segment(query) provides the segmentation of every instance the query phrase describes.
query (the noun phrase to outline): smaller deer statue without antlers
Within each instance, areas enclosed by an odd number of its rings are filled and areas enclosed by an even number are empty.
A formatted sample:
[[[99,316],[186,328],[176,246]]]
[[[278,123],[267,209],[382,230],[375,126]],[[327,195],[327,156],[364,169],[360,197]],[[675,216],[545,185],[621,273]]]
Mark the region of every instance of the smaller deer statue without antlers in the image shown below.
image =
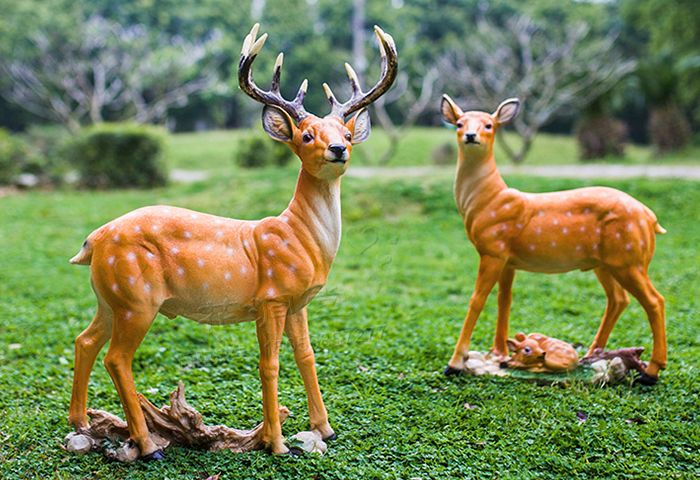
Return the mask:
[[[457,128],[458,156],[454,191],[457,207],[463,219],[467,235],[481,256],[475,287],[459,338],[444,374],[457,374],[463,370],[474,326],[492,288],[499,283],[497,324],[492,353],[505,359],[508,355],[507,338],[512,285],[516,270],[549,273],[560,273],[577,269],[594,271],[607,296],[607,307],[588,354],[604,348],[617,320],[629,302],[626,290],[637,299],[646,311],[653,335],[653,347],[651,361],[639,381],[644,384],[655,384],[659,371],[666,367],[667,353],[663,296],[657,292],[648,276],[648,268],[654,252],[656,234],[665,232],[650,209],[625,193],[611,188],[595,187],[539,194],[526,193],[507,187],[497,169],[493,149],[494,139],[499,128],[517,115],[520,105],[518,99],[509,99],[503,102],[493,114],[477,111],[463,112],[448,95],[443,95],[441,107],[443,119]]]
[[[392,37],[375,27],[382,58],[382,73],[377,84],[364,93],[351,66],[345,64],[352,88],[351,98],[345,103],[338,102],[328,86],[323,84],[333,110],[323,119],[307,112],[302,105],[308,84],[305,79],[292,102],[280,95],[280,78],[283,56],[276,58],[270,91],[261,90],[253,81],[251,68],[268,35],[257,38],[257,23],[244,41],[238,71],[240,89],[265,106],[262,114],[263,128],[273,139],[286,143],[302,162],[294,197],[281,215],[256,221],[241,221],[168,206],[143,207],[112,221],[91,233],[71,263],[90,266],[92,286],[97,297],[97,311],[91,324],[76,338],[74,378],[69,420],[78,431],[89,427],[86,408],[88,379],[98,351],[111,339],[104,363],[117,389],[127,420],[130,435],[145,459],[162,459],[164,454],[151,440],[137,396],[132,371],[132,357],[159,311],[171,319],[179,315],[202,323],[221,324],[255,321],[260,351],[259,366],[263,397],[262,440],[274,454],[288,453],[281,432],[278,399],[279,348],[284,332],[289,339],[306,389],[311,428],[325,439],[334,438],[317,380],[314,355],[309,338],[306,306],[324,285],[339,245],[341,231],[340,178],[348,168],[352,146],[369,138],[370,120],[366,107],[390,88],[397,74],[397,51]]]

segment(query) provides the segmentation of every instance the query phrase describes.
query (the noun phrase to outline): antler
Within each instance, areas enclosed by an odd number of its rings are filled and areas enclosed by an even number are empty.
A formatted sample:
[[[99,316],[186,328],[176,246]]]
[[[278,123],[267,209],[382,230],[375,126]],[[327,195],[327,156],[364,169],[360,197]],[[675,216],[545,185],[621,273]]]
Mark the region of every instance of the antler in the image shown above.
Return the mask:
[[[391,35],[386,33],[379,27],[375,25],[374,29],[378,39],[382,62],[381,68],[382,72],[379,81],[367,92],[362,92],[357,75],[353,68],[347,63],[345,63],[345,68],[351,84],[352,90],[352,96],[346,103],[339,103],[328,85],[324,82],[323,87],[327,97],[331,104],[331,115],[335,115],[343,119],[354,112],[370,104],[386,92],[391,86],[396,78],[398,65],[397,52],[394,40]]]
[[[283,53],[279,53],[275,63],[270,91],[263,90],[254,83],[252,75],[252,64],[263,46],[268,36],[266,33],[256,39],[260,24],[256,23],[244,40],[238,69],[239,87],[252,98],[263,104],[277,106],[289,114],[297,123],[309,115],[304,108],[303,102],[309,82],[305,79],[302,83],[295,98],[291,101],[284,99],[280,92],[280,79],[283,60]]]

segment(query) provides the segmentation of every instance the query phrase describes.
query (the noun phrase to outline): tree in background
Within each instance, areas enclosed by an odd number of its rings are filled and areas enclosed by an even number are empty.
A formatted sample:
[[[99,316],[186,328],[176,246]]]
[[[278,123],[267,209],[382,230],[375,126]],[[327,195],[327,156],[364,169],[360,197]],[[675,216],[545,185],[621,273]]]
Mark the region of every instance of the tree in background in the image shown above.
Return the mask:
[[[486,18],[480,19],[468,44],[476,47],[452,50],[450,61],[441,70],[443,76],[451,79],[454,92],[465,92],[459,100],[468,108],[485,107],[490,108],[506,98],[516,96],[523,101],[522,111],[513,123],[521,141],[518,147],[509,144],[506,135],[497,136],[507,156],[516,164],[525,159],[539,130],[556,116],[567,110],[581,109],[607,92],[634,68],[634,61],[623,58],[615,48],[616,34],[591,38],[589,27],[583,23],[568,25],[561,39],[525,15],[517,15],[506,19],[504,24],[500,25]]]
[[[215,36],[201,42],[188,42],[179,37],[152,34],[144,25],[125,26],[98,16],[92,16],[80,25],[77,32],[38,30],[29,35],[34,51],[30,57],[0,60],[0,70],[10,79],[10,86],[2,92],[7,99],[38,116],[64,125],[75,132],[83,124],[100,123],[105,119],[132,120],[142,123],[162,120],[171,107],[185,105],[190,96],[213,86],[217,79],[215,63],[209,61],[217,40]]]

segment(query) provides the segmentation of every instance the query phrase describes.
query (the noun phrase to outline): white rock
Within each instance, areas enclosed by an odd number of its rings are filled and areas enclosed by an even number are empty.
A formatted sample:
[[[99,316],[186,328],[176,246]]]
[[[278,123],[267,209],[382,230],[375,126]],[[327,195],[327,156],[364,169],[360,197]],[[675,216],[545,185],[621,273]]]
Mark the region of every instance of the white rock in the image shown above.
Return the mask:
[[[64,440],[65,444],[67,450],[73,453],[80,455],[84,454],[90,451],[94,445],[93,440],[89,437],[85,435],[75,432],[71,432],[66,436]]]
[[[316,453],[323,454],[327,449],[327,445],[318,433],[311,431],[301,431],[290,438],[294,441],[293,445],[309,453]]]
[[[485,359],[484,355],[482,352],[474,351],[470,351],[468,354],[467,358],[470,359],[476,359],[484,361]]]
[[[132,462],[139,458],[140,451],[135,445],[131,445],[130,442],[126,442],[119,447],[115,449],[106,449],[104,452],[107,457],[120,462]]]
[[[477,369],[482,368],[484,367],[484,363],[483,359],[471,358],[470,358],[465,362],[465,366],[467,370],[473,370]]]

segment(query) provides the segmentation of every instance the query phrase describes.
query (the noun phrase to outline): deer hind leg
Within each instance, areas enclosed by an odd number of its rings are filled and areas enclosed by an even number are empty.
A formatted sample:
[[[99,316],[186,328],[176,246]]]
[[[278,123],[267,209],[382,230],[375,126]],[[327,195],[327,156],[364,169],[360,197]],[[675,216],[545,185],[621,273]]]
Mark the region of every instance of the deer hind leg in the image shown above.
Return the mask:
[[[141,456],[147,459],[163,459],[163,453],[150,438],[149,433],[137,394],[132,371],[132,361],[136,350],[141,343],[152,323],[156,313],[156,309],[146,307],[138,311],[122,309],[114,309],[114,317],[111,342],[107,353],[104,359],[105,366],[110,375],[118,393],[126,418],[131,439],[136,443],[140,450]]]
[[[608,341],[610,335],[618,319],[630,302],[629,298],[625,290],[609,271],[600,268],[596,268],[595,273],[607,296],[607,303],[605,311],[595,338],[588,351],[587,356],[592,355],[595,349],[599,348],[604,349]]]
[[[511,268],[504,268],[499,279],[498,304],[498,315],[494,340],[492,350],[493,354],[504,359],[508,356],[507,340],[509,327],[509,320],[512,298],[512,287],[515,274],[515,270]]]
[[[328,421],[328,415],[321,396],[315,365],[315,356],[310,341],[308,329],[307,311],[306,307],[297,313],[288,316],[285,327],[285,332],[293,348],[295,360],[303,380],[307,396],[310,425],[312,430],[320,434],[324,440],[333,440],[336,436]]]
[[[106,305],[99,301],[95,316],[87,328],[75,340],[75,360],[72,393],[69,411],[69,421],[78,431],[88,428],[89,424],[87,414],[88,383],[95,359],[101,349],[111,336],[112,322],[112,310]]]
[[[279,351],[285,324],[288,307],[282,304],[274,303],[268,303],[261,307],[262,311],[256,323],[256,330],[260,351],[259,368],[262,386],[263,404],[263,441],[273,454],[281,454],[288,453],[289,449],[284,445],[284,440],[282,436],[279,414],[278,395],[279,360]]]
[[[447,375],[459,374],[464,368],[464,357],[468,354],[470,341],[473,330],[477,320],[485,304],[489,294],[501,275],[504,265],[503,261],[494,257],[482,256],[480,262],[475,288],[470,301],[466,317],[461,330],[460,335],[452,356],[446,368],[443,373]]]
[[[667,350],[665,316],[665,301],[663,296],[656,290],[648,276],[645,267],[632,267],[624,270],[616,270],[612,272],[618,282],[638,300],[646,312],[653,336],[653,344],[651,360],[646,370],[646,376],[639,380],[643,383],[655,384],[660,370],[665,368],[667,363]]]

